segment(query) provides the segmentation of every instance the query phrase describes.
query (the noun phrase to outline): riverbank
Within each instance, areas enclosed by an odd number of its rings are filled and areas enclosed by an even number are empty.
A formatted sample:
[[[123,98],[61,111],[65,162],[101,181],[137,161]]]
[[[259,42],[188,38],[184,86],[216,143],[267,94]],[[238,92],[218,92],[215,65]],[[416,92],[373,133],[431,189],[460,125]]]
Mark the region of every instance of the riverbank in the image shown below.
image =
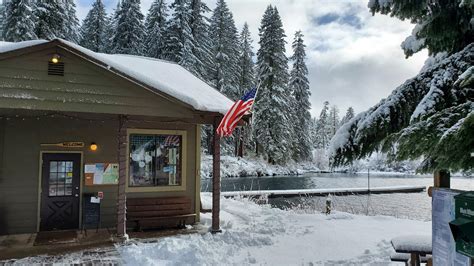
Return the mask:
[[[367,169],[358,165],[358,167],[345,168],[341,168],[334,171],[325,168],[323,169],[318,168],[316,162],[303,162],[299,163],[291,162],[284,166],[280,165],[274,165],[270,164],[264,159],[256,157],[245,157],[221,156],[221,178],[244,177],[269,176],[295,176],[307,173],[342,173],[363,174],[367,174]],[[391,168],[387,168],[386,171],[382,171],[383,167],[379,165],[378,167],[373,166],[372,169],[379,169],[377,170],[370,170],[370,173],[374,175],[398,176],[411,175],[415,175],[415,170],[407,168],[402,171],[395,171]],[[212,178],[212,155],[202,155],[201,162],[201,179],[208,179]]]
[[[299,175],[310,172],[319,172],[320,170],[312,162],[296,163],[290,163],[286,166],[274,165],[270,164],[261,158],[249,157],[244,158],[228,156],[221,156],[221,178],[237,177],[260,176],[292,175]],[[212,178],[212,155],[203,155],[201,159],[201,178],[206,179]]]

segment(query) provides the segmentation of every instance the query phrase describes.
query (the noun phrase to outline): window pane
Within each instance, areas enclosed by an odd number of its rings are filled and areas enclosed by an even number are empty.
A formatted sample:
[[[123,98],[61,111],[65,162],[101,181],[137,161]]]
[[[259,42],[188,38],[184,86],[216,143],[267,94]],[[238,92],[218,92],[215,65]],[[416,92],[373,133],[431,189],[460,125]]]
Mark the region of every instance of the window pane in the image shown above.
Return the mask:
[[[66,172],[72,172],[73,170],[73,163],[72,161],[68,161],[67,163],[66,161]]]
[[[61,161],[59,162],[58,163],[58,172],[66,172],[66,162]]]
[[[50,164],[50,172],[57,172],[58,170],[58,163],[55,161],[51,161]]]
[[[56,196],[57,194],[57,173],[50,173],[49,180],[49,196]]]
[[[129,186],[160,186],[181,185],[181,171],[180,158],[182,137],[179,135],[130,135],[130,177]]]
[[[72,196],[72,183],[66,183],[65,188],[65,195],[68,196]]]
[[[64,196],[65,194],[65,189],[66,173],[62,172],[64,173],[58,173],[58,178],[57,191],[57,195],[60,196]],[[65,163],[63,166],[65,167]]]

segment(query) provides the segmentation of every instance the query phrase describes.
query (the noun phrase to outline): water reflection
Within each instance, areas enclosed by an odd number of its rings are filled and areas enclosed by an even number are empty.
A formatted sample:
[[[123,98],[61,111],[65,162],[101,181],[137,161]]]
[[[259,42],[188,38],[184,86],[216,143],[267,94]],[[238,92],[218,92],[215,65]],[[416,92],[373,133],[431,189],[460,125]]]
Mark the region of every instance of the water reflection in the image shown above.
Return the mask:
[[[425,191],[421,193],[407,193],[339,196],[332,196],[333,209],[356,214],[383,215],[422,220],[431,220],[431,199]],[[368,187],[367,174],[308,174],[303,176],[257,177],[222,179],[222,191],[272,190],[328,188],[335,188]],[[298,198],[269,198],[268,203],[277,208],[295,210],[310,213],[321,212],[325,211],[326,197],[302,197]],[[393,176],[370,174],[370,187],[397,186],[431,186],[434,180],[431,176],[408,175],[402,176]],[[451,178],[451,188],[466,190],[474,190],[474,178]],[[212,180],[202,180],[202,191],[212,191]]]

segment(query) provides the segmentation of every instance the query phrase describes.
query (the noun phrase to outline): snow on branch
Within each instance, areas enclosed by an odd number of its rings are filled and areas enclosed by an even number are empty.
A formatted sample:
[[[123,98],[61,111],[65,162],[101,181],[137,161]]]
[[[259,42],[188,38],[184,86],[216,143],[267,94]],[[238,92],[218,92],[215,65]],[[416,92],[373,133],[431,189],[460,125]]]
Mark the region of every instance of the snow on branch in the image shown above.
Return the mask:
[[[426,67],[415,77],[410,79],[393,91],[391,95],[367,111],[358,115],[341,127],[331,141],[330,150],[332,161],[335,166],[348,164],[354,160],[362,158],[379,149],[389,150],[396,146],[397,152],[403,154],[396,159],[426,157],[433,160],[432,152],[444,134],[449,130],[454,133],[456,128],[461,129],[466,117],[474,110],[474,90],[472,86],[472,67],[474,59],[474,44],[470,44],[462,51],[452,55],[431,66]],[[431,131],[422,130],[430,127]]]

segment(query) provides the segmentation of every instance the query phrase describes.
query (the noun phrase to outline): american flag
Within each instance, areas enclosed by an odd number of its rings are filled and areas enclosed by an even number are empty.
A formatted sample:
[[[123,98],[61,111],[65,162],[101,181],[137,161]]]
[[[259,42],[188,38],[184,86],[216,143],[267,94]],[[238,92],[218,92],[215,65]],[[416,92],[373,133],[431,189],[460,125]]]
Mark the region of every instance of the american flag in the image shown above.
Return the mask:
[[[248,112],[250,111],[253,105],[255,99],[256,93],[256,88],[253,88],[245,94],[242,98],[235,102],[233,106],[230,109],[225,115],[216,131],[221,137],[230,136],[237,125],[238,121]]]
[[[179,146],[180,138],[180,136],[176,135],[170,135],[165,138],[164,146]]]

